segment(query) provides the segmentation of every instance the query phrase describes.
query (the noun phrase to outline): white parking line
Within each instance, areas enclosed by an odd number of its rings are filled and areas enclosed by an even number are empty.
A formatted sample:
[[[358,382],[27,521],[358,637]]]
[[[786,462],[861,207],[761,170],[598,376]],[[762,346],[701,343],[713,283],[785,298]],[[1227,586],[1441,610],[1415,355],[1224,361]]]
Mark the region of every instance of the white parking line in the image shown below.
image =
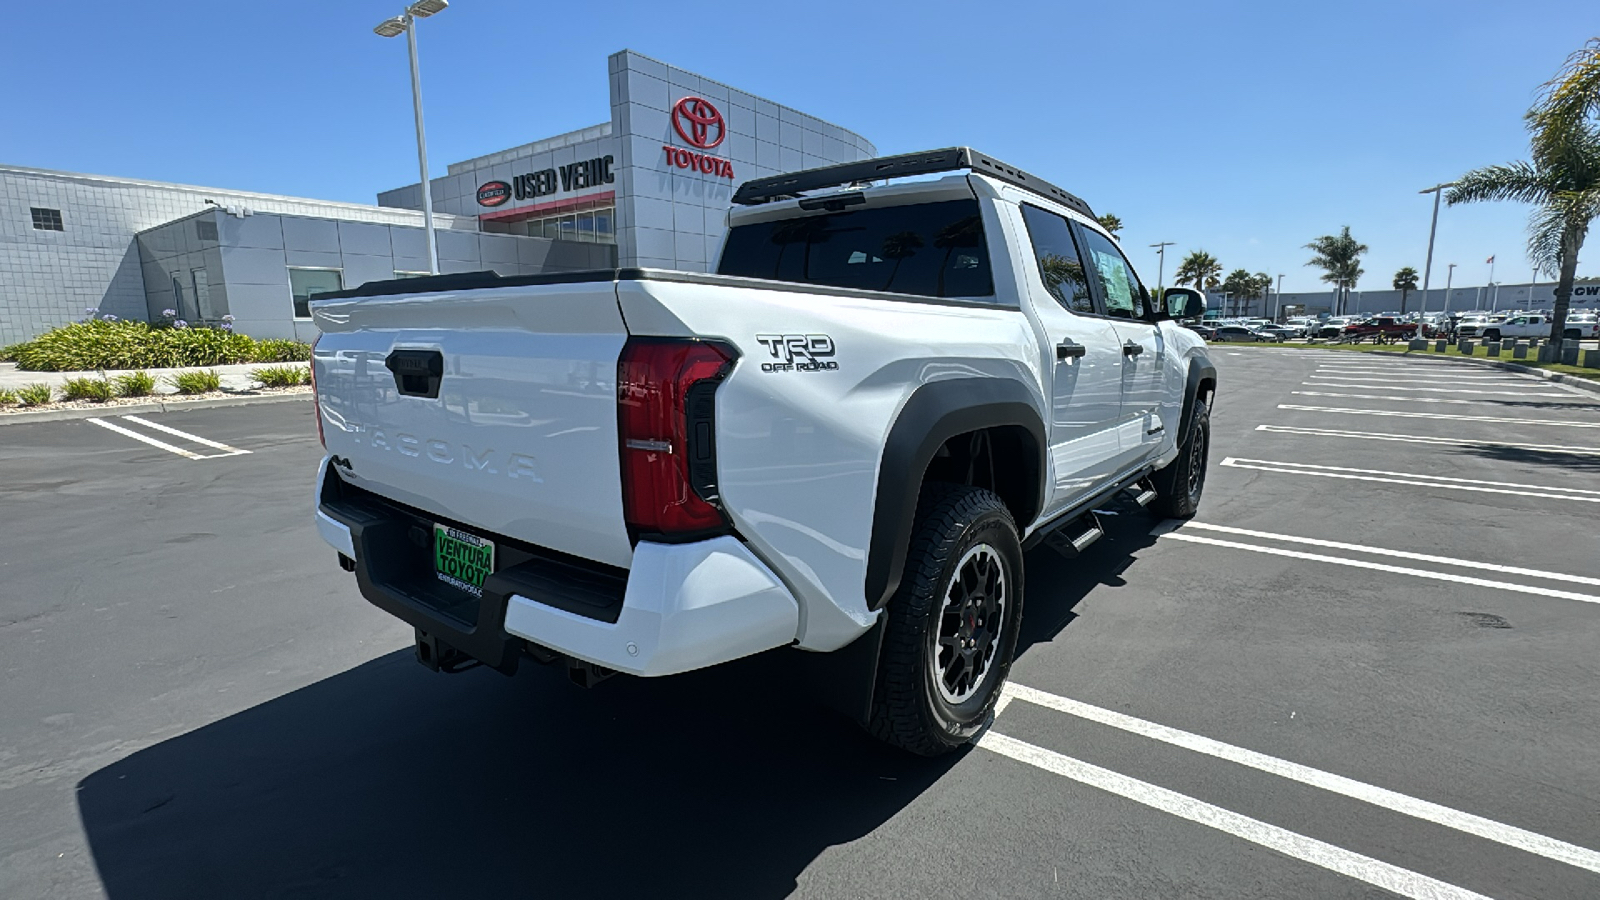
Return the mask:
[[[203,460],[250,454],[251,451],[236,448],[191,434],[133,415],[126,415],[121,418],[151,429],[181,437],[201,445],[224,451],[216,454],[200,454],[157,439],[101,418],[87,418],[88,422],[134,439],[141,442],[192,460]]]
[[[1293,426],[1259,425],[1257,431],[1308,436],[1332,437],[1429,444],[1451,446],[1476,446],[1600,456],[1600,448],[1589,446],[1548,445],[1458,438],[1387,434]]]
[[[123,415],[122,419],[134,422],[152,429],[183,438],[202,445],[225,451],[227,455],[238,455],[251,453],[250,451],[240,450],[231,446],[200,437],[135,415]]]
[[[1291,391],[1291,395],[1353,399],[1361,399],[1420,403],[1471,404],[1480,405],[1505,401],[1428,397],[1355,394],[1334,392],[1306,391]],[[1517,394],[1521,397],[1546,397],[1565,398],[1565,394]]]
[[[1539,498],[1546,498],[1600,503],[1600,492],[1580,489],[1553,488],[1548,485],[1531,485],[1425,475],[1416,473],[1397,473],[1384,471],[1261,460],[1242,459],[1229,457],[1222,461],[1221,466],[1293,475],[1306,475],[1422,487],[1432,487]]]
[[[1474,388],[1449,388],[1395,384],[1384,382],[1373,383],[1369,382],[1353,383],[1348,379],[1339,382],[1315,380],[1302,382],[1303,386],[1367,389],[1383,389],[1424,393],[1467,394],[1525,397],[1565,397],[1565,394],[1522,390],[1514,391],[1489,390]]]
[[[1487,422],[1524,425],[1535,425],[1560,427],[1600,428],[1600,422],[1575,422],[1507,417],[1478,416],[1353,408],[1325,407],[1285,404],[1279,404],[1278,409],[1341,414],[1370,415],[1378,416],[1446,420]]]
[[[1200,800],[991,731],[977,740],[978,746],[1017,761],[1234,836],[1282,854],[1416,900],[1488,900],[1483,895],[1231,811]]]
[[[1311,377],[1331,377],[1336,376],[1352,380],[1375,381],[1391,381],[1396,380],[1411,381],[1496,382],[1504,384],[1512,384],[1523,383],[1522,379],[1505,375],[1469,375],[1439,372],[1426,374],[1396,373],[1377,372],[1369,370],[1337,369],[1322,368],[1315,371]]]
[[[1542,579],[1600,586],[1600,578],[1574,575],[1460,559],[1312,538],[1253,530],[1191,521],[1183,524],[1182,528],[1218,532],[1227,534],[1315,546],[1324,548],[1391,557]],[[1155,533],[1171,528],[1173,523],[1167,522],[1156,528]]]
[[[1331,773],[1170,727],[1017,684],[1007,684],[1004,694],[1036,705],[1268,773],[1584,869],[1600,873],[1600,853],[1553,838]]]
[[[1161,534],[1162,538],[1206,545],[1253,551],[1266,554],[1373,570],[1459,584],[1466,584],[1500,590],[1566,599],[1589,603],[1600,603],[1600,597],[1533,586],[1423,570],[1285,549],[1176,533]]]

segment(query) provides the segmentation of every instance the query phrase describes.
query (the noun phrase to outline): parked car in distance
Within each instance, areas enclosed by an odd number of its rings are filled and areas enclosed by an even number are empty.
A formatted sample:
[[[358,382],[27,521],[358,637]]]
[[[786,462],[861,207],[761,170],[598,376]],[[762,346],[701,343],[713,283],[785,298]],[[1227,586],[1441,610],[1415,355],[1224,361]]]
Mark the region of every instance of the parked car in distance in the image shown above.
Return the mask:
[[[1216,339],[1217,328],[1213,326],[1199,323],[1189,324],[1184,326],[1200,335],[1204,340],[1211,341]]]
[[[1284,340],[1283,336],[1241,325],[1224,325],[1216,330],[1216,335],[1212,340],[1220,342],[1280,342]]]
[[[1337,316],[1323,320],[1317,330],[1315,336],[1324,339],[1340,338],[1346,325],[1358,320],[1358,317],[1344,316]]]
[[[1411,337],[1417,333],[1418,327],[1416,322],[1408,322],[1392,316],[1378,316],[1349,323],[1342,328],[1341,335],[1347,337],[1380,335],[1391,338]]]
[[[1591,340],[1600,339],[1600,317],[1592,312],[1580,311],[1575,313],[1569,313],[1563,332],[1563,338],[1568,339]]]
[[[1278,340],[1282,341],[1294,338],[1298,339],[1304,335],[1300,329],[1285,325],[1267,324],[1257,327],[1257,331],[1264,334],[1276,335]]]

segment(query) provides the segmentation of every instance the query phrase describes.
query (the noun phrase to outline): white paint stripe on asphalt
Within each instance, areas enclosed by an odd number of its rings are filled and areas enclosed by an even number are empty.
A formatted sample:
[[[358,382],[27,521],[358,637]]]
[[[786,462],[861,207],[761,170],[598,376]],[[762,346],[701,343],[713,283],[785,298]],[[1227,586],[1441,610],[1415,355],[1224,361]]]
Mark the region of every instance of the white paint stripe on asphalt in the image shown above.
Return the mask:
[[[1354,408],[1324,407],[1289,404],[1278,404],[1279,409],[1328,413],[1445,420],[1487,422],[1522,425],[1533,425],[1561,427],[1600,428],[1600,422],[1575,422],[1504,417],[1478,416]]]
[[[1553,487],[1548,484],[1533,484],[1511,483],[1488,480],[1459,478],[1407,472],[1394,472],[1293,462],[1229,457],[1222,464],[1227,465],[1237,463],[1246,464],[1270,465],[1288,468],[1371,474],[1421,480],[1537,490],[1556,491],[1562,493],[1592,495],[1600,498],[1600,490],[1559,487]]]
[[[1600,455],[1600,448],[1559,445],[1548,445],[1471,439],[1388,434],[1293,426],[1259,425],[1256,430],[1260,431],[1307,436],[1333,437],[1455,446],[1476,446],[1567,453],[1577,455]]]
[[[149,428],[186,439],[196,443],[216,449],[226,451],[228,455],[236,455],[249,454],[251,451],[237,449],[228,445],[207,439],[134,415],[123,415],[122,419],[135,422]]]
[[[1560,489],[1553,493],[1547,486],[1534,486],[1509,484],[1503,487],[1487,487],[1497,482],[1475,482],[1463,479],[1437,478],[1430,476],[1335,467],[1299,466],[1295,464],[1227,458],[1220,464],[1228,467],[1292,475],[1304,475],[1410,486],[1441,488],[1527,497],[1569,500],[1600,503],[1600,492]]]
[[[1275,826],[1144,781],[1138,780],[989,730],[977,742],[977,746],[1022,763],[1236,837],[1291,857],[1415,900],[1487,900],[1486,896]]]
[[[89,418],[85,421],[132,438],[147,444],[190,459],[199,459],[204,458],[199,454],[174,446],[99,418]]]
[[[1478,388],[1448,388],[1388,383],[1352,383],[1348,380],[1338,381],[1310,380],[1301,383],[1305,386],[1329,388],[1381,389],[1436,394],[1466,394],[1521,397],[1564,397],[1564,394],[1540,391],[1518,390],[1514,391],[1489,390]]]
[[[1172,745],[1262,771],[1584,869],[1600,873],[1600,853],[1530,831],[1341,776],[1100,707],[1017,684],[1007,684],[1001,699],[1010,697]]]
[[[1292,391],[1291,395],[1322,397],[1332,397],[1350,399],[1360,399],[1422,403],[1465,404],[1475,404],[1480,405],[1506,401],[1409,396],[1372,395],[1313,391]],[[1566,399],[1564,394],[1520,394],[1517,396],[1536,397],[1552,397]]]
[[[1550,572],[1469,560],[1464,560],[1398,550],[1218,525],[1190,521],[1182,527],[1230,534],[1345,551],[1398,558],[1542,579],[1600,586],[1600,578]]]
[[[1459,584],[1466,584],[1499,590],[1600,604],[1600,596],[1589,595],[1513,583],[1496,581],[1468,576],[1437,572],[1273,547],[1171,532],[1160,536],[1161,538],[1220,547],[1246,550],[1266,554],[1373,570]]]
[[[1504,375],[1486,376],[1460,375],[1445,373],[1415,374],[1385,373],[1366,370],[1319,368],[1313,373],[1312,377],[1331,377],[1336,376],[1353,380],[1376,381],[1391,381],[1395,380],[1423,382],[1441,381],[1483,383],[1522,384],[1525,380]]]

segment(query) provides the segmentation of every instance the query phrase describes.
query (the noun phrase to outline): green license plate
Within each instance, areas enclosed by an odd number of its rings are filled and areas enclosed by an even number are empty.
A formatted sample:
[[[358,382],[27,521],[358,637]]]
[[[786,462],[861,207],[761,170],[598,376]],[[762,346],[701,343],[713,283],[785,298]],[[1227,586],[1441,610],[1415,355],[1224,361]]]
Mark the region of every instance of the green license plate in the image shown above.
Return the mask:
[[[437,522],[434,526],[434,563],[438,579],[480,598],[485,579],[494,569],[495,548],[492,541]]]

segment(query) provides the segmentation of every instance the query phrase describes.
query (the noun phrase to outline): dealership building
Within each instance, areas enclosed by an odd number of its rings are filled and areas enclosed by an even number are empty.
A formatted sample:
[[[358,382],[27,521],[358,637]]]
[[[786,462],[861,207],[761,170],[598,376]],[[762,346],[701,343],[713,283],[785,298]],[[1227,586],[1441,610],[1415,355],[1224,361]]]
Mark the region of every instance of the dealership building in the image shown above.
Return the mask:
[[[23,341],[55,326],[83,318],[87,309],[128,319],[153,320],[169,309],[191,323],[212,323],[230,315],[237,330],[258,337],[313,337],[307,301],[318,293],[429,272],[420,183],[381,193],[375,206],[0,165],[0,345]],[[877,149],[859,133],[627,50],[608,57],[610,117],[601,124],[449,165],[446,175],[430,182],[440,272],[493,270],[508,276],[636,265],[704,272],[723,236],[733,189],[744,179],[873,157]]]

